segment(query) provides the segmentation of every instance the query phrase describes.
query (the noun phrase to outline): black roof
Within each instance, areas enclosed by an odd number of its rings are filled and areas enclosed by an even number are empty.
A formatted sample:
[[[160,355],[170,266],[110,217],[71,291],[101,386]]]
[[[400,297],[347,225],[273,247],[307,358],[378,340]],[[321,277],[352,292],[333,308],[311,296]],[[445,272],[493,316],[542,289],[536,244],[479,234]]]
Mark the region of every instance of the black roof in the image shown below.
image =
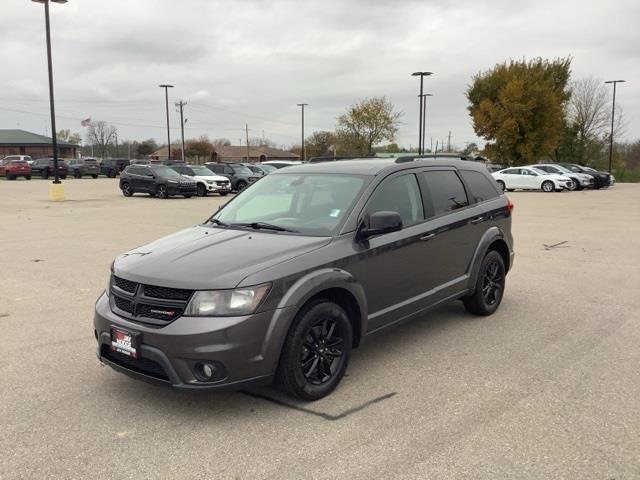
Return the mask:
[[[388,173],[416,167],[439,166],[448,166],[471,170],[486,172],[484,165],[477,162],[462,160],[458,157],[427,157],[423,158],[406,156],[408,157],[386,158],[365,158],[332,162],[323,162],[299,165],[294,165],[284,168],[272,173],[271,175],[293,173],[337,173],[346,174],[369,175],[375,176],[381,173]]]

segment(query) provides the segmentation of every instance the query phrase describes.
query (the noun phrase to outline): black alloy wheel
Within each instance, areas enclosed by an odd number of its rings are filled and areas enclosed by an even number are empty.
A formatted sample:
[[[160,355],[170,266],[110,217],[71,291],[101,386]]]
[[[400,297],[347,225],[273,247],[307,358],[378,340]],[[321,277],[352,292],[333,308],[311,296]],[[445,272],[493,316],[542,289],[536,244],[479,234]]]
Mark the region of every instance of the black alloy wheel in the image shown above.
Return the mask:
[[[320,399],[331,393],[336,388],[346,371],[352,347],[352,327],[348,317],[343,308],[329,300],[319,299],[307,305],[299,312],[285,340],[277,372],[277,380],[283,390],[292,396],[308,401]]]
[[[490,250],[483,260],[478,273],[474,293],[462,299],[466,309],[471,313],[484,316],[489,315],[495,312],[500,304],[504,293],[506,278],[506,273],[503,258],[496,250]]]
[[[169,195],[168,194],[167,187],[164,185],[159,185],[156,190],[156,196],[160,198],[166,199]]]
[[[123,182],[125,183],[122,183],[121,189],[125,197],[129,197],[132,196],[133,192],[129,183],[127,182]]]
[[[247,184],[245,181],[238,181],[236,185],[236,190],[239,192],[246,188]]]

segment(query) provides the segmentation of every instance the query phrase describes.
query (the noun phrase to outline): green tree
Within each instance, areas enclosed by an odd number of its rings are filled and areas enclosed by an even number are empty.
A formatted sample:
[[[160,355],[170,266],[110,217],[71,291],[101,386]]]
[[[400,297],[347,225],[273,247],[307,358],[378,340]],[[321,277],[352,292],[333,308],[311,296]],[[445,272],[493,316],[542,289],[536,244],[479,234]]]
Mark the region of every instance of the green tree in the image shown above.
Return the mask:
[[[214,146],[207,136],[202,136],[197,139],[190,139],[185,142],[185,157],[204,157],[209,159],[214,150]]]
[[[468,109],[472,118],[475,133],[488,141],[483,152],[490,158],[498,162],[514,165],[529,163],[552,155],[563,134],[565,106],[570,97],[570,92],[567,86],[569,81],[571,58],[561,58],[551,61],[539,58],[528,61],[512,61],[497,65],[492,69],[473,76],[473,82],[466,92],[470,105]]]
[[[335,133],[330,131],[317,131],[305,139],[305,149],[307,158],[322,156],[333,156],[337,139]]]
[[[80,133],[73,133],[68,129],[63,129],[57,132],[57,140],[65,141],[74,145],[81,145],[82,139]]]
[[[396,112],[392,103],[384,97],[378,98],[365,99],[347,108],[346,112],[338,118],[338,126],[337,130],[338,144],[342,155],[342,148],[360,154],[372,155],[374,152],[373,147],[384,141],[394,142],[402,112]]]

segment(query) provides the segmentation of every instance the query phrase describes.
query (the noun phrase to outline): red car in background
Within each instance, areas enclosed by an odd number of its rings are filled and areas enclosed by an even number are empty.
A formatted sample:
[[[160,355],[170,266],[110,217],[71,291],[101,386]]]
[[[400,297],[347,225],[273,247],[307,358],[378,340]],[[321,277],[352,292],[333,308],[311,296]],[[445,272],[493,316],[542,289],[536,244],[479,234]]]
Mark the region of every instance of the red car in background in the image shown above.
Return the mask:
[[[31,180],[32,169],[26,160],[14,160],[6,158],[0,161],[0,176],[6,176],[7,180],[14,180],[20,176],[26,177],[24,179]]]

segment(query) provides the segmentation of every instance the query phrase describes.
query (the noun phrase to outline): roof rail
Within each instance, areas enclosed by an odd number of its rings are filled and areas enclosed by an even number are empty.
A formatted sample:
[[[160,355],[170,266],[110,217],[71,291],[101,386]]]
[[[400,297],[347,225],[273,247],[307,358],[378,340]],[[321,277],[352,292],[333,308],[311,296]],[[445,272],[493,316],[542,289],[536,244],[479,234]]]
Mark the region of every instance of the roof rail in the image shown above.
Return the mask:
[[[395,161],[395,163],[405,163],[419,160],[434,159],[455,159],[468,160],[471,158],[463,154],[451,153],[445,152],[447,153],[433,153],[420,155],[402,156],[398,157]]]

